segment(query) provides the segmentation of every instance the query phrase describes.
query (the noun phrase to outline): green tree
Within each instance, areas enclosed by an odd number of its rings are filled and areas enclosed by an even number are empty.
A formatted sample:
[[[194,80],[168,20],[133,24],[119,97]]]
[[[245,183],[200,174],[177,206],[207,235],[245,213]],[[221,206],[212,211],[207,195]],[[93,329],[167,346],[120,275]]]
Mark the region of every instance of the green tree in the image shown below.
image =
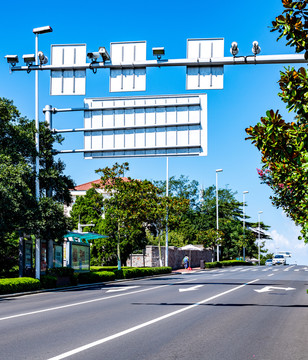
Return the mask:
[[[15,264],[18,256],[18,229],[27,234],[35,234],[47,240],[62,237],[67,229],[67,224],[60,202],[70,202],[69,188],[73,188],[73,183],[70,178],[63,175],[64,163],[54,161],[53,142],[61,142],[61,137],[52,134],[45,124],[40,124],[40,160],[41,170],[40,175],[41,195],[45,195],[49,192],[50,199],[41,198],[39,202],[35,199],[35,176],[34,167],[36,154],[35,141],[35,123],[22,116],[12,102],[4,98],[0,98],[0,222],[0,244],[1,250],[0,257],[1,269],[7,268],[7,259],[15,259]],[[55,182],[51,182],[51,177],[58,178]]]
[[[295,115],[290,123],[284,120],[278,111],[269,110],[257,125],[248,127],[246,131],[249,136],[247,139],[251,140],[262,154],[263,169],[257,169],[262,183],[269,185],[273,192],[271,199],[274,206],[281,207],[284,211],[296,224],[301,225],[304,241],[308,242],[308,162],[308,76],[307,69],[302,67],[297,70],[293,67],[289,67],[280,72],[279,84],[281,91],[278,95],[286,105],[287,109]],[[282,0],[284,11],[272,23],[273,27],[271,31],[279,32],[278,40],[284,37],[287,41],[287,46],[294,47],[297,53],[304,51],[306,60],[308,57],[308,13],[307,9],[308,1],[304,0],[298,1]]]
[[[214,247],[217,243],[217,239],[219,239],[222,247],[222,258],[227,259],[234,258],[241,255],[244,244],[246,249],[246,256],[255,258],[258,252],[256,241],[258,234],[251,229],[256,228],[258,224],[249,222],[249,216],[246,214],[245,229],[245,237],[243,237],[242,208],[243,204],[235,199],[236,194],[229,189],[218,189],[219,208],[219,233],[217,234],[216,225],[216,186],[211,186],[203,191],[200,212],[197,225],[199,237],[203,240],[204,245]],[[268,237],[264,232],[260,232],[261,239],[268,239]],[[259,225],[262,229],[266,230],[270,228],[262,223]]]

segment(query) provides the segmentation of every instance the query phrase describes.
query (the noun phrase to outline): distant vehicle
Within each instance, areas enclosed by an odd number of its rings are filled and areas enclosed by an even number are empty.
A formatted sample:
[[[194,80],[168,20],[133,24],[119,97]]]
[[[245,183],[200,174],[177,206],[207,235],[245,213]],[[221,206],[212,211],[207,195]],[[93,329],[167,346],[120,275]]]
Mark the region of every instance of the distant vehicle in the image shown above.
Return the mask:
[[[267,259],[265,263],[266,266],[272,266],[273,265],[272,260],[273,259]]]
[[[278,254],[283,255],[285,257],[291,257],[292,256],[291,252],[287,251],[279,251]]]
[[[272,264],[275,265],[286,265],[286,257],[285,259],[284,255],[278,254],[274,256],[272,260]]]

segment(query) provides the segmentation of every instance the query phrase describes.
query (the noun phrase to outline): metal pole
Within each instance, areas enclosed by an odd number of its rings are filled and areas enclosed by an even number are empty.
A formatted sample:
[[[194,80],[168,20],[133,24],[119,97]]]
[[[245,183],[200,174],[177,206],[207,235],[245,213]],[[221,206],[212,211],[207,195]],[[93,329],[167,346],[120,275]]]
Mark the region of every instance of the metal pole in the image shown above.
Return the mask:
[[[263,211],[259,211],[258,214],[258,231],[259,229],[258,234],[258,261],[260,267],[260,214],[264,212]]]
[[[137,68],[158,67],[188,66],[197,67],[208,66],[243,65],[271,64],[306,63],[308,62],[305,58],[304,54],[286,54],[282,55],[260,55],[256,56],[252,55],[245,56],[231,57],[196,58],[192,59],[170,59],[162,61],[158,60],[129,61],[112,64],[107,62],[102,62],[66,65],[44,65],[39,68],[34,66],[15,66],[11,68],[11,72],[18,71],[23,71],[32,70],[36,71],[43,70],[74,70],[107,69]]]
[[[40,195],[39,172],[39,84],[38,79],[39,81],[39,74],[37,70],[35,73],[35,126],[36,132],[35,136],[36,152],[37,152],[35,162],[35,188],[36,200],[39,201]],[[40,239],[37,235],[35,242],[35,275],[36,279],[40,279]],[[38,32],[35,35],[35,56],[36,64],[38,67]]]
[[[166,231],[165,248],[165,266],[168,266],[168,208],[167,206],[166,217]],[[166,197],[170,196],[169,195],[169,171],[168,156],[166,159]]]
[[[218,204],[218,172],[222,172],[224,170],[220,169],[217,169],[216,172],[216,220],[217,238],[217,262],[219,262],[219,246],[218,242],[219,238],[218,239],[219,222]]]
[[[249,192],[248,191],[244,191],[243,194],[243,241],[245,241],[245,194]],[[243,261],[245,261],[245,244],[243,244]]]
[[[49,130],[53,129],[52,128],[52,106],[50,105],[46,105],[44,109],[43,110],[43,111],[45,115],[45,121],[47,122]]]

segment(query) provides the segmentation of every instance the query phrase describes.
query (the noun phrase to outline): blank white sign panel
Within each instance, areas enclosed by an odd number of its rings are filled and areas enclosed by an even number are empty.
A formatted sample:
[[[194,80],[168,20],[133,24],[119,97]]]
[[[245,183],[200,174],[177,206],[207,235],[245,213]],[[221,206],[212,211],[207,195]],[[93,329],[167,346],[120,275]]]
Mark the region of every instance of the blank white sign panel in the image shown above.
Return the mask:
[[[181,95],[153,96],[116,98],[97,98],[85,99],[84,126],[85,130],[83,156],[88,159],[96,158],[125,157],[170,156],[198,155],[207,156],[207,94],[194,94],[192,95]]]
[[[207,89],[223,89],[223,66],[205,66],[201,67],[187,67],[186,78],[186,90]],[[220,58],[224,57],[224,39],[187,39],[187,59],[198,59],[213,58],[217,57]]]
[[[51,70],[50,93],[52,95],[85,95],[86,79],[86,70]],[[86,44],[76,44],[72,45],[51,45],[51,65],[61,66],[62,65],[84,65],[86,62]]]
[[[146,91],[146,68],[123,68],[119,69],[110,69],[110,92],[138,91]],[[112,43],[110,44],[112,64],[118,64],[130,62],[141,61],[146,61],[146,44],[145,40],[140,42],[128,42]]]

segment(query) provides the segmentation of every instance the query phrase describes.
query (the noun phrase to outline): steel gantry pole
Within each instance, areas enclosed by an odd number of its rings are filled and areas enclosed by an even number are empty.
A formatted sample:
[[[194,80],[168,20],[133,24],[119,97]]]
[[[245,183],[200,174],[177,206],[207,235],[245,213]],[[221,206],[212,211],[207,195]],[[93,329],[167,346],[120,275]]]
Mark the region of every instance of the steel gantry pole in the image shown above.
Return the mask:
[[[219,230],[219,220],[218,203],[218,173],[223,171],[223,169],[217,169],[216,172],[216,220],[217,238],[217,262],[219,262],[219,242],[218,244],[219,238],[218,232]]]
[[[250,193],[247,191],[243,191],[243,261],[245,261],[245,194]]]

